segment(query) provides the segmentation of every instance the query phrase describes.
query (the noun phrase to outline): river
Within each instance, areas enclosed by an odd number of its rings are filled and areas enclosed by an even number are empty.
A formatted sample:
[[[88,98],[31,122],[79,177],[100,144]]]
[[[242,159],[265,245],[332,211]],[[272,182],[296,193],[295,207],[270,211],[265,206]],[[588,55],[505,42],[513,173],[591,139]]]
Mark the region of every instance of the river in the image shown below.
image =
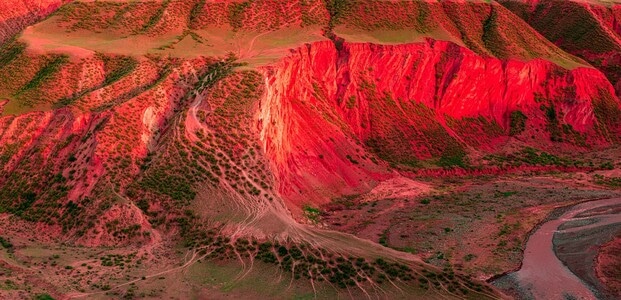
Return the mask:
[[[558,256],[560,236],[576,236],[576,240],[570,240],[568,244],[588,241],[593,241],[593,235],[598,235],[597,245],[584,245],[591,250],[583,252],[569,253],[574,256],[593,256],[599,244],[611,239],[621,227],[621,198],[585,202],[566,209],[557,217],[543,223],[532,233],[527,242],[521,268],[517,271],[496,279],[493,283],[501,288],[510,290],[521,299],[595,299],[602,298],[601,284],[596,284],[600,287],[585,282],[586,274],[574,274],[570,269]],[[575,235],[582,231],[583,235]],[[567,244],[567,238],[562,242]],[[563,257],[568,257],[565,252]],[[593,269],[591,264],[588,268]]]

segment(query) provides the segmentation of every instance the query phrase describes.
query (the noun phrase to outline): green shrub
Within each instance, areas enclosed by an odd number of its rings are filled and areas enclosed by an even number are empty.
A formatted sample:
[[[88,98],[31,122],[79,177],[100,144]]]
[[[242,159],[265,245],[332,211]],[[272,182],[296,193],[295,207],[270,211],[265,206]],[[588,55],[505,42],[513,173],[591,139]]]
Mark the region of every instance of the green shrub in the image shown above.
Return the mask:
[[[3,237],[0,237],[0,245],[6,249],[12,249],[14,247],[12,243],[7,239]]]
[[[54,300],[54,298],[48,294],[44,293],[45,294],[39,294],[34,297],[35,300]]]
[[[234,3],[233,2],[229,8],[228,15],[229,24],[233,27],[234,31],[239,29],[243,26],[243,22],[244,14],[247,8],[249,8],[249,7],[251,3],[249,2],[243,1],[245,2]]]
[[[303,208],[303,212],[305,217],[310,220],[314,223],[317,223],[321,214],[321,211],[317,208],[315,208],[309,205],[305,205]]]
[[[153,27],[160,21],[164,14],[170,2],[170,0],[164,0],[161,5],[158,9],[149,19],[142,27],[139,32],[139,33],[143,33],[147,31]]]
[[[510,128],[509,135],[511,136],[515,136],[520,134],[525,131],[526,126],[527,116],[523,114],[520,110],[515,110],[517,111],[513,111],[510,115]]]
[[[58,72],[63,65],[69,62],[69,57],[66,55],[57,55],[48,60],[45,66],[44,66],[36,73],[34,77],[19,90],[17,94],[20,94],[27,91],[35,89],[41,86],[41,84],[50,79]]]

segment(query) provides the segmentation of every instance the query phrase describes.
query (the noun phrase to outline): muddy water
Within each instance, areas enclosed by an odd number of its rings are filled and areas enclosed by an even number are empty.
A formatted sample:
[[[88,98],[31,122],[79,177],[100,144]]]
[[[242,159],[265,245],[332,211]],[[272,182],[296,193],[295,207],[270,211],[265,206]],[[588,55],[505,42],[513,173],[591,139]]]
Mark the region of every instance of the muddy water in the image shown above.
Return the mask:
[[[596,291],[568,269],[558,258],[553,247],[554,234],[568,231],[589,230],[601,226],[621,226],[621,214],[618,210],[602,209],[610,207],[621,206],[621,199],[608,199],[582,203],[569,208],[559,217],[542,224],[530,237],[527,243],[521,268],[516,272],[511,273],[494,281],[495,284],[502,288],[507,288],[507,282],[511,286],[510,290],[520,295],[524,299],[596,299]],[[559,229],[564,223],[572,224],[571,228],[564,230]],[[598,207],[602,213],[597,213]]]

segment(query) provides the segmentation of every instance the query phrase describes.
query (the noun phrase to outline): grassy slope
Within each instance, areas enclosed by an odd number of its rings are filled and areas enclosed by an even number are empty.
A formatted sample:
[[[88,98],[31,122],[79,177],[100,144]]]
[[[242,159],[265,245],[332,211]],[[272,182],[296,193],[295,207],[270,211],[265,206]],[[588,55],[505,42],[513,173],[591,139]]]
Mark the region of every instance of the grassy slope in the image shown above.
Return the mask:
[[[383,43],[408,42],[415,42],[424,37],[452,41],[463,45],[480,54],[506,59],[530,60],[536,58],[543,58],[569,69],[585,65],[583,61],[564,52],[552,44],[501,5],[491,4],[486,1],[461,3],[448,2],[440,3],[431,3],[419,1],[399,1],[395,2],[379,1],[350,1],[343,9],[335,23],[335,33],[350,37],[359,42],[370,41],[379,41]]]
[[[93,51],[134,55],[149,53],[170,54],[186,57],[199,55],[218,56],[231,51],[243,58],[255,60],[262,64],[285,54],[288,48],[293,48],[305,42],[321,40],[321,28],[328,25],[327,12],[321,1],[301,1],[289,9],[266,0],[247,4],[233,5],[227,2],[202,4],[198,1],[145,2],[137,4],[101,1],[94,3],[76,2],[66,6],[52,17],[36,26],[21,38],[26,41],[42,41],[45,50],[61,50],[67,46],[84,48]],[[501,6],[488,4],[484,1],[464,4],[448,3],[431,3],[412,1],[393,2],[375,1],[349,1],[337,19],[331,21],[336,28],[335,33],[359,42],[399,43],[416,42],[425,37],[454,41],[482,54],[526,60],[543,57],[569,68],[578,66],[581,62],[559,50],[526,26],[508,27],[504,24],[522,23]],[[168,12],[164,18],[161,14],[162,10]],[[129,10],[140,13],[127,14]],[[266,16],[280,16],[275,19]],[[520,28],[519,34],[514,28]]]
[[[95,3],[78,1],[65,6],[51,17],[26,31],[16,42],[5,44],[2,51],[2,69],[13,74],[23,74],[23,81],[34,80],[38,88],[21,89],[29,82],[22,82],[20,87],[14,86],[15,80],[0,85],[0,97],[11,100],[4,110],[4,114],[18,113],[51,108],[50,104],[73,102],[75,97],[100,89],[110,83],[80,91],[70,86],[59,92],[58,87],[71,80],[77,81],[85,79],[67,75],[77,72],[78,65],[62,66],[57,59],[40,53],[63,53],[87,59],[96,52],[111,55],[139,56],[146,55],[171,55],[187,59],[203,56],[223,56],[231,52],[253,67],[273,63],[301,44],[325,39],[321,34],[321,28],[333,23],[335,33],[351,41],[389,44],[419,42],[424,38],[447,40],[466,46],[479,54],[523,60],[545,58],[567,68],[574,68],[583,64],[550,44],[524,24],[518,32],[504,25],[522,22],[500,6],[482,2],[466,3],[467,10],[454,3],[351,1],[334,21],[328,21],[326,7],[319,1],[304,1],[290,9],[264,1],[237,6],[226,3],[203,3],[199,1],[178,1],[129,3],[104,1]],[[277,15],[281,17],[265,22],[267,15]],[[27,52],[22,48],[24,44],[29,45]],[[51,60],[52,65],[47,65],[44,60]],[[261,10],[267,6],[271,8],[267,11]],[[48,91],[58,91],[51,96]],[[81,85],[79,81],[70,85]]]
[[[620,79],[619,60],[616,58],[621,51],[620,36],[611,25],[615,22],[615,14],[618,14],[619,8],[618,4],[614,5],[607,1],[590,1],[586,2],[576,1],[541,1],[532,7],[518,1],[498,1],[513,12],[548,39],[564,50],[581,58],[604,72],[615,86]],[[557,18],[560,14],[564,18]]]

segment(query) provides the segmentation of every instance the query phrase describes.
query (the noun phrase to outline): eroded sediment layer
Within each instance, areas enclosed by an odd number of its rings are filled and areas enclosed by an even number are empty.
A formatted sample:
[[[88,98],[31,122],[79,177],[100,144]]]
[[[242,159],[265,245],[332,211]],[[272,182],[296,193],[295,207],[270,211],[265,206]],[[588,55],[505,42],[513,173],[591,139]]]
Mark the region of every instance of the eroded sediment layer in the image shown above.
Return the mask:
[[[418,160],[438,158],[459,158],[467,147],[490,151],[512,132],[513,113],[518,112],[527,120],[515,134],[531,141],[561,140],[570,145],[605,145],[609,143],[610,131],[614,132],[619,125],[602,113],[602,107],[619,108],[619,102],[610,83],[597,69],[584,67],[566,70],[548,61],[538,59],[525,62],[484,57],[453,43],[427,39],[423,42],[403,45],[382,45],[341,42],[336,45],[330,41],[313,43],[297,49],[275,66],[263,68],[267,89],[257,116],[265,149],[275,168],[283,195],[299,205],[306,199],[316,199],[321,203],[338,194],[367,192],[377,180],[387,176],[386,171],[377,164],[376,156],[391,163],[416,165]]]

